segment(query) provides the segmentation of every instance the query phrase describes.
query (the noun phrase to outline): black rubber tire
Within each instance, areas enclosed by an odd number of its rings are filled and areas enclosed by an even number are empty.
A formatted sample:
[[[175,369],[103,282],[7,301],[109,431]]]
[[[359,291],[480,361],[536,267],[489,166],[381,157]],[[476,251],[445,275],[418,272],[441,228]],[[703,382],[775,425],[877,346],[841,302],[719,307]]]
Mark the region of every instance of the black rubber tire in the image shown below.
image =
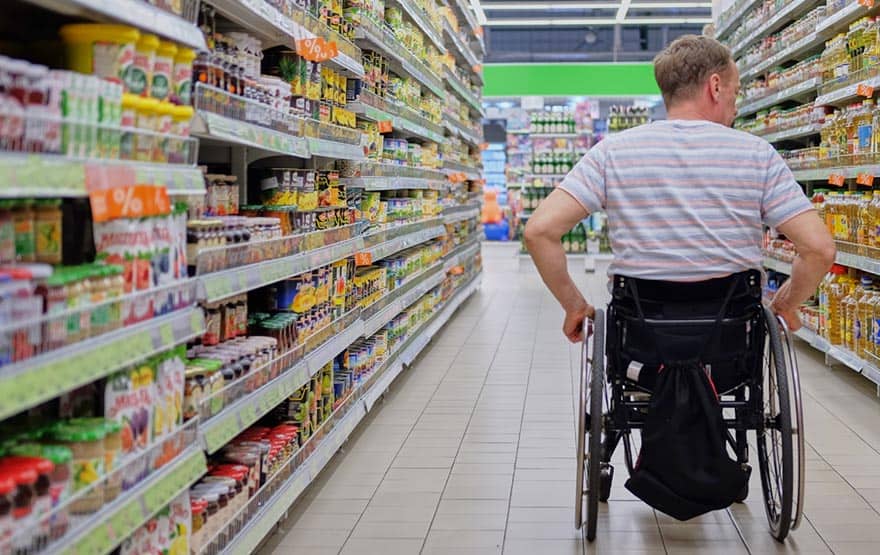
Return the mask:
[[[585,478],[587,503],[586,510],[586,539],[591,542],[595,539],[597,527],[598,507],[601,491],[601,484],[600,471],[602,455],[602,445],[603,403],[605,380],[604,354],[605,350],[605,312],[597,309],[594,321],[592,361],[590,379],[590,385],[588,401],[590,409],[590,415]]]
[[[765,509],[771,534],[779,542],[784,541],[788,534],[792,523],[793,511],[794,469],[793,451],[792,410],[790,404],[786,361],[782,346],[781,336],[775,316],[766,308],[765,314],[768,336],[768,343],[762,367],[765,373],[764,402],[764,422],[773,423],[773,427],[757,432],[757,449]],[[766,412],[771,395],[775,397],[776,407],[775,415]],[[770,378],[774,378],[776,391],[772,391]]]

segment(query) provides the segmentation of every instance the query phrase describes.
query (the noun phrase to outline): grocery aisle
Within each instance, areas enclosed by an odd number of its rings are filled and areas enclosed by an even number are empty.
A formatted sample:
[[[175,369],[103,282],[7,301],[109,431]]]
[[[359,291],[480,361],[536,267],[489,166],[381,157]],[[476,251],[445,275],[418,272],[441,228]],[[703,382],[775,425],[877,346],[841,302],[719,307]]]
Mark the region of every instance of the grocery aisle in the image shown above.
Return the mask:
[[[880,408],[870,383],[846,369],[829,370],[809,347],[800,347],[810,445],[806,521],[785,546],[778,545],[766,532],[759,483],[755,480],[748,503],[686,523],[678,523],[633,499],[623,487],[625,469],[620,461],[611,503],[602,508],[597,542],[586,546],[572,525],[574,468],[574,386],[577,353],[559,334],[560,312],[528,260],[516,258],[514,245],[483,245],[485,275],[482,290],[466,303],[415,365],[395,383],[381,408],[375,411],[295,507],[261,554],[450,554],[701,553],[876,553],[880,534],[880,431],[875,424]],[[577,261],[570,267],[591,298],[606,301],[603,264],[596,275],[584,275]]]

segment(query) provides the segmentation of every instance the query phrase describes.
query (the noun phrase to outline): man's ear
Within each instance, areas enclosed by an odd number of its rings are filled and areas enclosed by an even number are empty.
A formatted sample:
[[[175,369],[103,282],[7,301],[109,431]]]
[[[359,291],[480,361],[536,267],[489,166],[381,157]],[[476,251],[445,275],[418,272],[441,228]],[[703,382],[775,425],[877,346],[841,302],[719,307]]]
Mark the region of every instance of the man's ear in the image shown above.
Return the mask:
[[[709,90],[711,97],[714,101],[718,101],[720,97],[721,93],[722,77],[717,73],[713,73],[708,80],[708,84]]]

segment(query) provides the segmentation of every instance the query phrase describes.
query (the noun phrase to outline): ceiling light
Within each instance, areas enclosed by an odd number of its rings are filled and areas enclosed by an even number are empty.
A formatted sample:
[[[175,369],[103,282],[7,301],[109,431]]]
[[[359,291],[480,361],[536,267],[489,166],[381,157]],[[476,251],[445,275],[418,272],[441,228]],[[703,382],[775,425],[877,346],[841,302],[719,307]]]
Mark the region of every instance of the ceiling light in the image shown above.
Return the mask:
[[[525,27],[588,26],[592,25],[599,26],[615,25],[621,23],[615,18],[523,18],[519,19],[491,19],[487,21],[486,26],[491,27]],[[701,25],[712,22],[711,17],[637,17],[625,19],[625,25],[669,25],[684,24]]]
[[[483,11],[511,11],[574,10],[603,9],[617,9],[621,7],[621,2],[553,2],[539,1],[537,2],[495,2],[479,3]],[[704,1],[686,2],[681,1],[675,2],[664,2],[633,2],[629,4],[629,9],[664,9],[711,8],[712,3]]]

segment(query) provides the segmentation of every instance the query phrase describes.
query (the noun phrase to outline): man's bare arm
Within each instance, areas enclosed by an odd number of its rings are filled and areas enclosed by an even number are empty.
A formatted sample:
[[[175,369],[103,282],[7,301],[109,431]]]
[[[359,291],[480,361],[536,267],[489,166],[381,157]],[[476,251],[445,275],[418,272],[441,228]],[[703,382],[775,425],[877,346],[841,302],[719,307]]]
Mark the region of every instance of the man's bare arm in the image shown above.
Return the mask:
[[[524,234],[525,244],[544,282],[566,312],[563,331],[570,341],[576,342],[582,339],[582,319],[594,316],[594,308],[587,303],[571,278],[567,270],[567,261],[561,240],[563,236],[589,214],[584,207],[573,197],[561,189],[556,189],[540,204],[528,221]]]
[[[807,211],[790,219],[778,227],[778,230],[794,243],[797,253],[792,265],[792,275],[777,292],[771,305],[773,311],[784,318],[791,329],[795,330],[802,327],[798,316],[798,307],[815,293],[818,285],[835,260],[836,248],[830,233],[814,211]]]

